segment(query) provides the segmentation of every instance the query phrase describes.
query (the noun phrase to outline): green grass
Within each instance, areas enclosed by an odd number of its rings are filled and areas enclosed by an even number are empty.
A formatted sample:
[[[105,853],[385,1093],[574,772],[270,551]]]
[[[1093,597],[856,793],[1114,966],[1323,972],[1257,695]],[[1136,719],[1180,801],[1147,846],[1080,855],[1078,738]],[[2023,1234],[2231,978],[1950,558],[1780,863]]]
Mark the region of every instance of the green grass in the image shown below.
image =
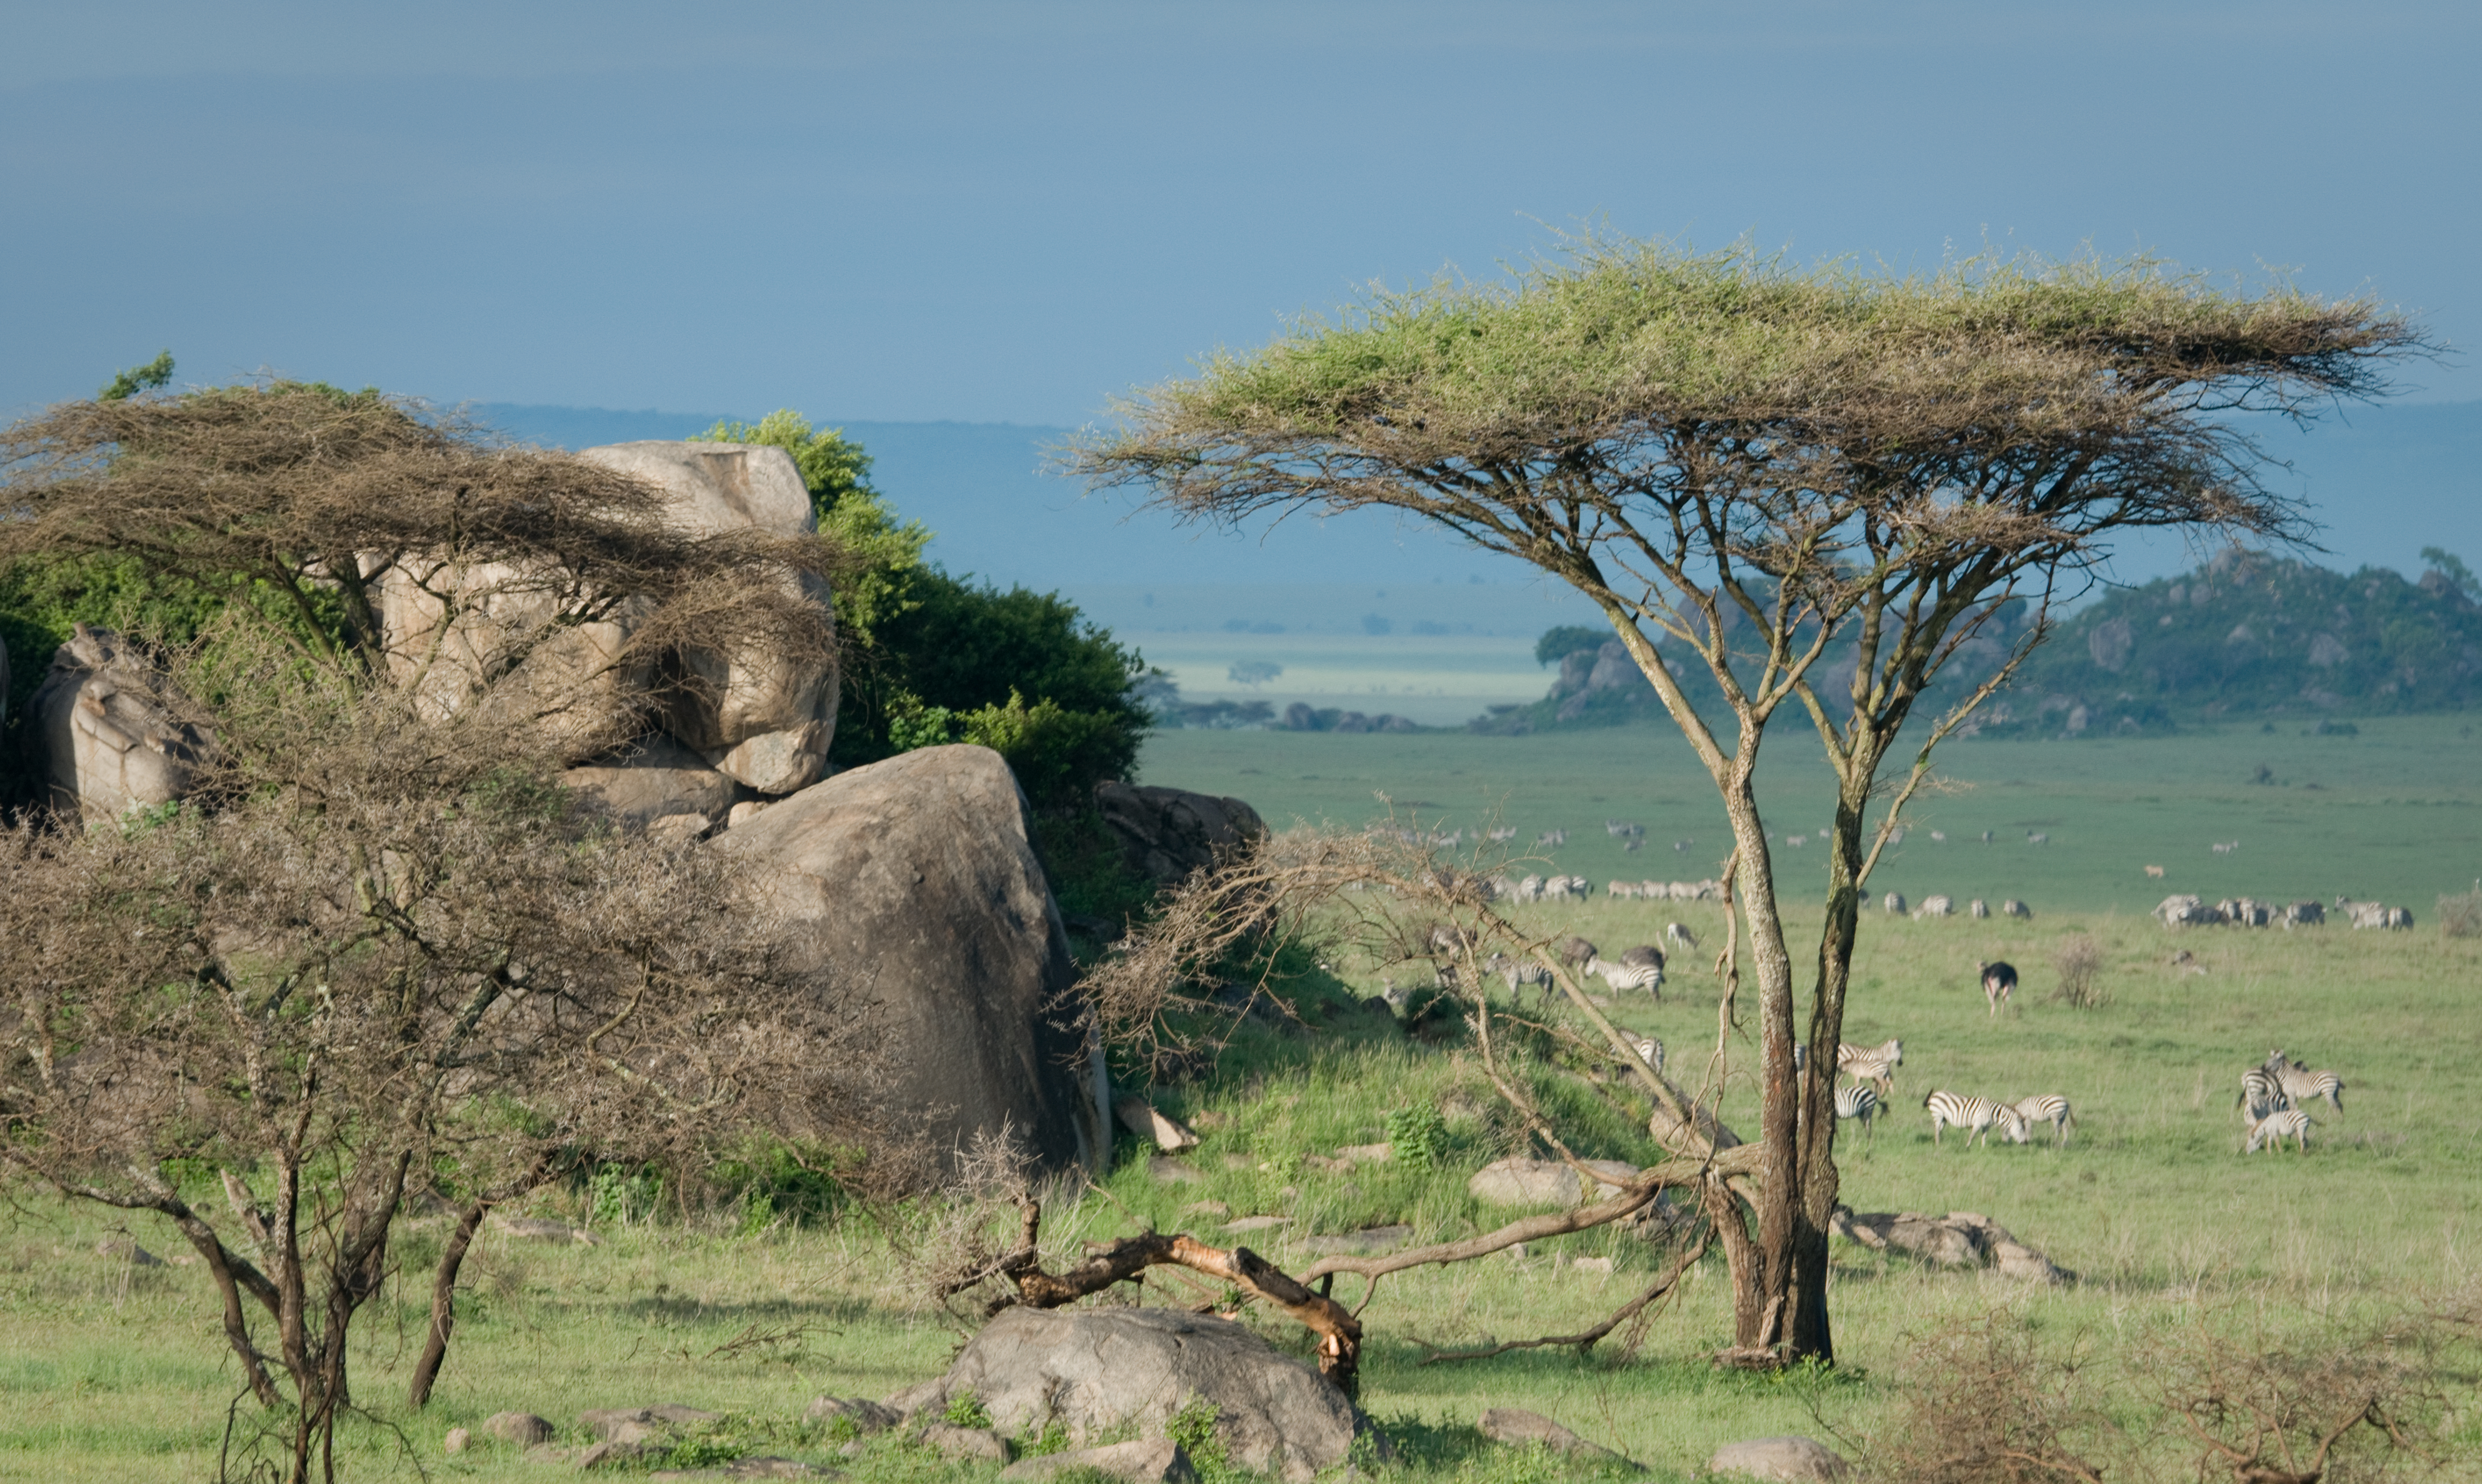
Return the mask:
[[[2301,724],[2091,741],[1963,741],[1936,755],[1941,786],[1910,808],[1911,832],[1873,879],[1878,891],[2026,900],[2039,912],[2144,914],[2169,892],[2331,900],[2338,893],[2410,906],[2425,923],[2437,894],[2468,889],[2482,873],[2482,745],[2471,719],[2454,715],[2363,720],[2357,735],[2305,736]],[[1567,828],[1570,842],[1527,868],[1585,873],[1599,889],[1608,879],[1696,879],[1715,874],[1729,843],[1712,785],[1677,732],[1665,726],[1529,736],[1172,731],[1150,736],[1142,760],[1146,782],[1246,798],[1278,827],[1299,819],[1358,826],[1384,811],[1383,791],[1400,810],[1453,830],[1502,822],[1518,830],[1519,848],[1549,828]],[[1816,832],[1832,823],[1833,791],[1813,733],[1785,726],[1762,754],[1761,791],[1780,883],[1789,899],[1825,876]],[[1612,817],[1645,825],[1645,849],[1628,854],[1602,828]],[[1812,837],[1804,848],[1780,843],[1789,834]],[[2027,832],[2047,833],[2048,845],[2028,845]],[[2213,844],[2236,840],[2238,851],[2217,856]],[[2261,763],[2274,782],[2251,782]]]
[[[1961,777],[2007,781],[1935,801],[1967,819],[2060,816],[2049,852],[2016,846],[2022,885],[1927,880],[1905,888],[2027,895],[2043,914],[2032,923],[1867,919],[1857,957],[1849,1040],[1905,1039],[1894,1113],[1872,1139],[1840,1142],[1844,1200],[1861,1210],[1983,1211],[2081,1277],[2072,1287],[2033,1290],[1840,1248],[1832,1295],[1841,1368],[1835,1377],[1718,1374],[1702,1358],[1730,1338],[1728,1284],[1711,1258],[1654,1320],[1637,1356],[1542,1351],[1426,1366],[1424,1348],[1571,1331],[1597,1320],[1648,1281],[1662,1253],[1621,1232],[1593,1232],[1471,1264],[1390,1277],[1370,1301],[1363,1402],[1399,1443],[1409,1478],[1527,1484],[1562,1470],[1484,1444],[1472,1424],[1486,1405],[1527,1406],[1679,1479],[1722,1441],[1780,1432],[1862,1432],[1885,1418],[1912,1336],[2004,1309],[2054,1342],[2125,1358],[2143,1337],[2199,1319],[2322,1333],[2401,1310],[2476,1312],[2482,1205],[2482,940],[2442,939],[2428,920],[2429,892],[2465,885],[2457,829],[2473,791],[2454,722],[2365,723],[2359,738],[2229,736],[2151,744],[1980,744],[1949,755]],[[409,1417],[400,1403],[424,1316],[419,1284],[394,1286],[360,1326],[356,1394],[379,1420],[347,1428],[349,1477],[403,1476],[393,1427],[439,1478],[536,1478],[543,1471],[488,1445],[445,1461],[444,1433],[511,1408],[571,1423],[581,1409],[678,1401],[734,1415],[724,1440],[847,1469],[860,1484],[960,1484],[981,1472],[883,1440],[853,1460],[796,1420],[815,1394],[881,1396],[941,1369],[966,1329],[911,1290],[903,1258],[869,1222],[733,1237],[733,1214],[607,1230],[602,1246],[550,1248],[486,1236],[435,1406]],[[1250,1025],[1209,1080],[1157,1091],[1163,1105],[1201,1128],[1195,1182],[1160,1182],[1129,1140],[1101,1195],[1053,1209],[1046,1234],[1061,1253],[1153,1225],[1221,1235],[1202,1201],[1292,1223],[1241,1238],[1287,1267],[1311,1260],[1315,1237],[1404,1222],[1422,1239],[1465,1234],[1506,1219],[1466,1195],[1465,1176],[1518,1142],[1466,1047],[1413,1042],[1352,1002],[1384,969],[1339,941],[1312,948],[1334,971],[1297,982],[1307,1028]],[[92,1252],[116,1218],[24,1192],[0,1242],[0,1476],[71,1480],[207,1478],[238,1382],[196,1265],[130,1271]],[[1269,811],[1363,818],[1372,785],[1443,802],[1503,779],[1513,823],[1570,816],[1570,868],[1634,861],[1595,829],[1605,811],[1657,821],[1650,800],[1697,797],[1648,733],[1521,739],[1184,734],[1156,741],[1149,779],[1240,792]],[[2337,889],[2412,901],[2425,924],[2415,933],[2167,931],[2119,902],[2106,863],[2148,859],[2143,848],[2087,842],[2131,831],[2220,838],[2215,789],[2286,821],[2242,835],[2245,852],[2287,830]],[[2241,1157],[2236,1075],[2276,1046],[2345,1077],[2344,1113],[2318,1112],[2310,1153]],[[2066,1147],[1933,1148],[1919,1099],[1936,1086],[2012,1097],[2054,1091],[2073,1100],[2079,1126]],[[1649,1159],[1640,1102],[1563,1063],[1538,1061],[1527,1075],[1587,1156]],[[1714,980],[1682,953],[1662,1003],[1632,995],[1615,1008],[1623,1025],[1660,1035],[1693,1078],[1716,1024]],[[1581,932],[1613,952],[1680,919],[1714,944],[1714,907],[1593,901],[1524,910],[1531,928]],[[1408,1132],[1414,1108],[1439,1112],[1436,1174],[1391,1162],[1333,1170],[1309,1157]],[[2482,1478],[2471,1344],[2442,1362],[2456,1405],[2440,1478]],[[2077,1011],[2050,1002],[2052,954],[2073,931],[2102,944],[2107,1006]],[[2024,973],[2017,1007],[1990,1018],[1972,966],[1998,956]],[[2258,755],[2329,785],[2310,793],[2231,782],[2234,762]],[[1751,1131],[1748,1041],[1735,1042],[1724,1116]],[[1139,1302],[1196,1304],[1215,1293],[1172,1274],[1149,1280]],[[407,1227],[397,1252],[418,1269],[441,1239],[436,1221]],[[151,1219],[128,1226],[156,1254],[183,1250]],[[1814,940],[1814,906],[1794,904],[1795,956]],[[1262,1313],[1252,1322],[1297,1354],[1302,1334]],[[582,1219],[589,1195],[551,1195],[544,1209]],[[2164,962],[2179,946],[2210,970],[2175,978]],[[2432,833],[2388,844],[2389,831],[2432,818]],[[2274,843],[2243,863],[2281,876]],[[1610,1257],[1611,1275],[1568,1265],[1570,1257]],[[1637,794],[1599,781],[1627,762]]]

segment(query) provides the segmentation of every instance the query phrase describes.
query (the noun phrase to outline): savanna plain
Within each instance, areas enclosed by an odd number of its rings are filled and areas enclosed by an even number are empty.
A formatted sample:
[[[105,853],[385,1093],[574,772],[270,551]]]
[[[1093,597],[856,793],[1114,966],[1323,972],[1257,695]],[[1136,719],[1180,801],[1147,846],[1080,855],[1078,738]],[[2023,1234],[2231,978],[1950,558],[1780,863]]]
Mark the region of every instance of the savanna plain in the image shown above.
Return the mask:
[[[2457,717],[2364,721],[2349,735],[2298,724],[2067,743],[1966,741],[1941,766],[1873,890],[2027,901],[2031,919],[1913,919],[1873,909],[1864,919],[1845,1039],[1905,1041],[1891,1110],[1874,1130],[1838,1133],[1843,1201],[1858,1211],[1981,1211],[2075,1275],[2057,1287],[1941,1269],[1839,1241],[1831,1291],[1838,1365],[1750,1374],[1707,1358],[1730,1342],[1729,1285],[1710,1255],[1641,1327],[1582,1353],[1557,1347],[1435,1362],[1440,1350],[1584,1330],[1647,1285],[1669,1251],[1657,1240],[1609,1228],[1382,1281],[1364,1310],[1362,1403],[1393,1444],[1394,1462],[1357,1466],[1410,1477],[1531,1480],[1572,1471],[1558,1459],[1488,1444],[1475,1427],[1487,1406],[1531,1408],[1644,1465],[1656,1479],[1700,1470],[1718,1444],[1806,1432],[1865,1458],[1908,1419],[1931,1357],[2027,1353],[2073,1365],[2111,1438],[2116,1479],[2202,1477],[2201,1450],[2159,1405],[2203,1336],[2238,1352],[2408,1347],[2421,1393],[2406,1404],[2419,1452],[2384,1452],[2364,1428],[2328,1476],[2482,1478],[2482,939],[2442,934],[2434,900],[2482,876],[2482,773],[2470,725]],[[724,1414],[714,1450],[804,1458],[863,1480],[965,1479],[988,1472],[883,1437],[841,1455],[844,1441],[800,1421],[816,1394],[879,1396],[937,1373],[971,1326],[931,1301],[909,1254],[926,1215],[852,1206],[795,1223],[743,1207],[684,1211],[643,1179],[546,1193],[534,1213],[585,1224],[594,1244],[544,1245],[488,1232],[467,1266],[461,1323],[432,1406],[401,1406],[429,1296],[420,1279],[445,1234],[438,1218],[415,1221],[399,1243],[400,1277],[362,1326],[341,1469],[354,1477],[533,1478],[553,1471],[490,1444],[449,1457],[450,1429],[527,1410],[568,1424],[584,1408],[683,1403]],[[1425,1243],[1487,1231],[1517,1213],[1476,1203],[1475,1169],[1525,1147],[1458,1035],[1413,1038],[1366,1000],[1402,970],[1345,935],[1310,940],[1281,959],[1280,1009],[1251,1016],[1210,1070],[1155,1089],[1204,1141],[1180,1161],[1184,1179],[1127,1137],[1096,1188],[1053,1199],[1045,1244],[1072,1253],[1150,1227],[1234,1241],[1223,1225],[1271,1215],[1242,1241],[1297,1269],[1335,1237],[1388,1226]],[[1669,730],[1510,737],[1171,731],[1150,742],[1145,780],[1249,799],[1276,826],[1394,819],[1427,831],[1513,829],[1511,871],[1568,871],[1596,884],[1587,901],[1513,909],[1534,932],[1583,934],[1613,955],[1678,921],[1705,946],[1675,953],[1661,997],[1615,998],[1613,1019],[1661,1040],[1694,1084],[1716,1041],[1721,911],[1706,902],[1612,900],[1609,881],[1716,875],[1726,835],[1702,776]],[[211,1289],[162,1227],[17,1190],[0,1230],[0,1475],[53,1480],[214,1477],[229,1427],[252,1425]],[[1527,1087],[1581,1156],[1653,1162],[1644,1102],[1606,1060],[1518,1034]],[[2413,931],[2166,929],[2146,914],[2172,890],[2284,901],[2342,894],[2414,909]],[[1826,777],[1800,771],[1807,738],[1771,738],[1775,867],[1792,913],[1796,961],[1815,942]],[[2274,1047],[2344,1081],[2341,1112],[2317,1107],[2307,1153],[2243,1154],[2236,1087]],[[1928,1091],[2062,1096],[2074,1106],[2067,1141],[1935,1146],[1920,1101]],[[1387,1142],[1415,1109],[1438,1115],[1423,1159],[1344,1164],[1337,1149]],[[2064,943],[2089,940],[2099,952],[2099,1005],[2058,1000]],[[1755,1124],[1748,1030],[1728,1035],[1727,1123]],[[1197,1306],[1219,1296],[1177,1274],[1115,1301]],[[1976,965],[2019,967],[2015,999],[1995,1016]],[[1993,1387],[2071,1385],[2060,1368],[1993,1372]],[[1307,1343],[1280,1314],[1247,1321],[1305,1355]],[[1959,1334],[2001,1335],[2000,1352],[1961,1351]],[[134,1264],[117,1240],[175,1259]]]

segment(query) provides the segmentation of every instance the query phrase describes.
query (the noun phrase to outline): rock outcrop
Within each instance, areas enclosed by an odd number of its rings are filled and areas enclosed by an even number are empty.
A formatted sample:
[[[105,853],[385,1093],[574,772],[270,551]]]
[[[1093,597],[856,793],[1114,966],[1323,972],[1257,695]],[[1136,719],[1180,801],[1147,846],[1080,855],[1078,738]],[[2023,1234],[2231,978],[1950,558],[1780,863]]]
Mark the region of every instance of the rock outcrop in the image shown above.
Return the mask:
[[[182,797],[215,750],[213,734],[188,715],[191,709],[161,670],[130,649],[113,630],[77,623],[71,639],[55,652],[46,680],[30,702],[30,730],[42,749],[41,768],[54,808],[92,820],[117,818],[132,808],[162,805]]]
[[[835,719],[839,678],[832,657],[817,663],[792,663],[769,653],[693,647],[677,658],[696,683],[676,690],[665,715],[666,729],[721,771],[765,794],[785,794],[808,785],[823,775]],[[806,489],[788,453],[771,446],[678,441],[641,441],[586,449],[578,457],[645,479],[665,490],[670,517],[676,526],[702,536],[753,528],[781,536],[815,531],[815,517]],[[804,594],[824,608],[831,599],[825,584],[812,582]]]
[[[515,568],[486,564],[451,572],[408,558],[377,582],[384,646],[399,676],[416,679],[440,708],[462,704],[480,674],[526,649],[507,685],[577,757],[605,745],[647,687],[667,679],[661,727],[713,768],[766,795],[792,793],[823,777],[834,724],[839,677],[832,655],[797,659],[742,647],[689,645],[667,656],[631,656],[628,643],[646,612],[624,603],[606,619],[543,632],[557,617],[558,597]],[[815,517],[798,469],[783,449],[758,445],[653,441],[586,449],[578,457],[643,479],[663,492],[666,521],[682,533],[709,536],[748,530],[786,537],[815,530]],[[832,597],[824,582],[806,579],[801,596],[827,611]],[[449,623],[444,595],[456,595],[463,610]]]
[[[1839,1206],[1832,1217],[1833,1233],[1874,1250],[1903,1253],[1943,1268],[1992,1268],[2004,1277],[2047,1285],[2065,1284],[2074,1277],[1980,1213],[1959,1211],[1939,1218],[1916,1213],[1856,1213]]]
[[[1106,782],[1096,787],[1097,810],[1120,840],[1131,866],[1164,885],[1178,882],[1196,870],[1213,865],[1219,856],[1264,837],[1268,830],[1258,813],[1244,801],[1169,788]]]
[[[735,807],[735,782],[670,736],[654,732],[617,752],[562,773],[561,782],[576,792],[587,810],[609,817],[624,829],[643,830],[660,819],[692,816],[712,823],[724,820]]]
[[[1577,1173],[1563,1162],[1511,1157],[1489,1164],[1468,1179],[1468,1193],[1485,1205],[1506,1206],[1548,1205],[1574,1206],[1586,1200],[1605,1200],[1618,1193],[1622,1184],[1637,1177],[1638,1167],[1618,1161],[1584,1161],[1600,1178],[1592,1192],[1585,1191]]]
[[[923,749],[844,773],[776,803],[708,847],[726,853],[782,917],[786,964],[805,987],[837,1014],[866,1022],[882,1085],[874,1093],[888,1132],[947,1156],[981,1133],[1008,1130],[1049,1166],[1101,1169],[1111,1151],[1109,1098],[1101,1053],[1058,1001],[1074,980],[1065,934],[1029,837],[1026,804],[1004,761],[988,748],[950,746]]]
[[[1710,1474],[1807,1484],[1810,1481],[1831,1481],[1845,1478],[1852,1471],[1844,1459],[1815,1440],[1796,1434],[1743,1441],[1725,1444],[1709,1458],[1705,1471]]]
[[[1058,1422],[1072,1442],[1132,1429],[1144,1440],[1164,1440],[1172,1418],[1196,1399],[1213,1406],[1227,1457],[1242,1468],[1303,1482],[1345,1463],[1355,1440],[1370,1424],[1334,1386],[1236,1322],[1174,1309],[1011,1310],[1005,1310],[969,1341],[941,1380],[904,1393],[911,1412],[938,1412],[951,1396],[969,1393],[980,1401],[999,1430],[1028,1436]]]

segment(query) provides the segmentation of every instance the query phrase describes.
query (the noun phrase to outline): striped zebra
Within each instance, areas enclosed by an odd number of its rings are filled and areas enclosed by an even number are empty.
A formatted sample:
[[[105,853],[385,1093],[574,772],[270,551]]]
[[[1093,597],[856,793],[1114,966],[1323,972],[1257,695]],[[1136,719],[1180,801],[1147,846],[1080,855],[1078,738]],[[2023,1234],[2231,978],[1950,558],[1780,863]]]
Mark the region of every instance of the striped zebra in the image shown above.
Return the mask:
[[[1666,1051],[1662,1042],[1655,1038],[1639,1038],[1630,1043],[1638,1058],[1659,1075],[1665,1071]]]
[[[1891,1038],[1878,1047],[1866,1047],[1839,1043],[1836,1059],[1836,1071],[1859,1081],[1874,1084],[1883,1100],[1892,1095],[1892,1070],[1903,1062],[1902,1041]]]
[[[2025,1144],[2029,1136],[2025,1119],[2013,1107],[1990,1099],[1936,1090],[1927,1095],[1923,1104],[1933,1118],[1935,1146],[1940,1144],[1944,1126],[1953,1126],[1967,1129],[1967,1147],[1979,1136],[1987,1149],[1989,1132],[1996,1126],[2014,1143]]]
[[[1645,988],[1659,1002],[1665,960],[1659,947],[1641,944],[1625,950],[1618,963],[1607,961],[1597,956],[1589,958],[1584,969],[1585,974],[1601,976],[1615,993]]]
[[[2332,1071],[2312,1071],[2288,1062],[2279,1069],[2269,1069],[2280,1087],[2287,1104],[2295,1107],[2323,1099],[2340,1115],[2340,1094],[2344,1086],[2339,1076]]]
[[[1502,978],[1513,999],[1517,997],[1524,986],[1536,986],[1546,998],[1552,991],[1551,973],[1538,961],[1531,959],[1514,959],[1503,952],[1494,952],[1484,964],[1485,970]]]
[[[2270,1114],[2291,1108],[2291,1100],[2275,1073],[2267,1067],[2250,1068],[2242,1073],[2240,1093],[2236,1106],[2244,1110],[2248,1120],[2253,1126]]]
[[[1665,939],[1677,946],[1695,950],[1698,946],[1698,939],[1686,925],[1677,921],[1667,922],[1664,931]]]
[[[1866,1135],[1875,1136],[1875,1122],[1884,1109],[1885,1103],[1877,1091],[1865,1082],[1837,1087],[1835,1092],[1835,1115],[1841,1120],[1859,1120],[1862,1126]]]
[[[2307,1130],[2312,1125],[2307,1113],[2297,1108],[2287,1108],[2272,1112],[2255,1124],[2250,1133],[2245,1153],[2255,1153],[2262,1147],[2279,1149],[2286,1137],[2295,1140],[2299,1151],[2307,1154]]]
[[[2008,1003],[2019,981],[2018,971],[2010,965],[2003,961],[1976,965],[1981,977],[1981,985],[1989,1003],[1991,1016],[1994,1019],[1999,1008]]]
[[[2013,1107],[2030,1126],[2046,1122],[2054,1127],[2058,1141],[2064,1145],[2074,1121],[2073,1111],[2068,1100],[2057,1095],[2038,1095],[2020,1099]]]

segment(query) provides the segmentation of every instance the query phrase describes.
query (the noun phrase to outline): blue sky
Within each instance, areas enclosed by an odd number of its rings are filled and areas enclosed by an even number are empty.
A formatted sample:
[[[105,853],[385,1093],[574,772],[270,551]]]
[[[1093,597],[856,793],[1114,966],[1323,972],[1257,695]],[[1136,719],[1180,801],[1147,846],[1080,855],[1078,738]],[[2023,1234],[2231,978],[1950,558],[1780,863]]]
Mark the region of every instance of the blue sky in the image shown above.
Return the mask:
[[[1213,346],[1262,341],[1285,316],[1448,267],[1482,275],[1577,223],[1920,266],[1980,246],[2156,252],[2219,273],[2285,265],[2321,292],[2376,291],[2463,343],[2481,320],[2477,7],[2416,4],[1869,5],[1090,4],[338,6],[129,2],[104,7],[13,5],[0,63],[0,172],[11,222],[0,237],[0,410],[88,392],[112,369],[172,346],[187,379],[277,370],[447,399],[682,409],[799,405],[830,418],[1076,423]],[[2408,373],[2420,399],[2482,398],[2470,358]]]
[[[13,4],[1,60],[0,413],[91,392],[113,369],[174,349],[185,383],[274,371],[454,401],[756,412],[789,404],[826,422],[949,420],[1074,426],[1216,346],[1259,343],[1290,316],[1447,269],[1485,276],[1579,224],[1918,268],[1980,249],[2152,253],[2251,278],[2281,267],[2325,294],[2377,293],[2461,346],[2482,327],[2479,7],[2414,4],[1874,5],[1329,4],[481,5]],[[2404,370],[2408,401],[2482,399],[2482,366],[2463,355]],[[2410,566],[2417,541],[2389,535],[2388,559]],[[2339,532],[2380,512],[2337,507]]]

